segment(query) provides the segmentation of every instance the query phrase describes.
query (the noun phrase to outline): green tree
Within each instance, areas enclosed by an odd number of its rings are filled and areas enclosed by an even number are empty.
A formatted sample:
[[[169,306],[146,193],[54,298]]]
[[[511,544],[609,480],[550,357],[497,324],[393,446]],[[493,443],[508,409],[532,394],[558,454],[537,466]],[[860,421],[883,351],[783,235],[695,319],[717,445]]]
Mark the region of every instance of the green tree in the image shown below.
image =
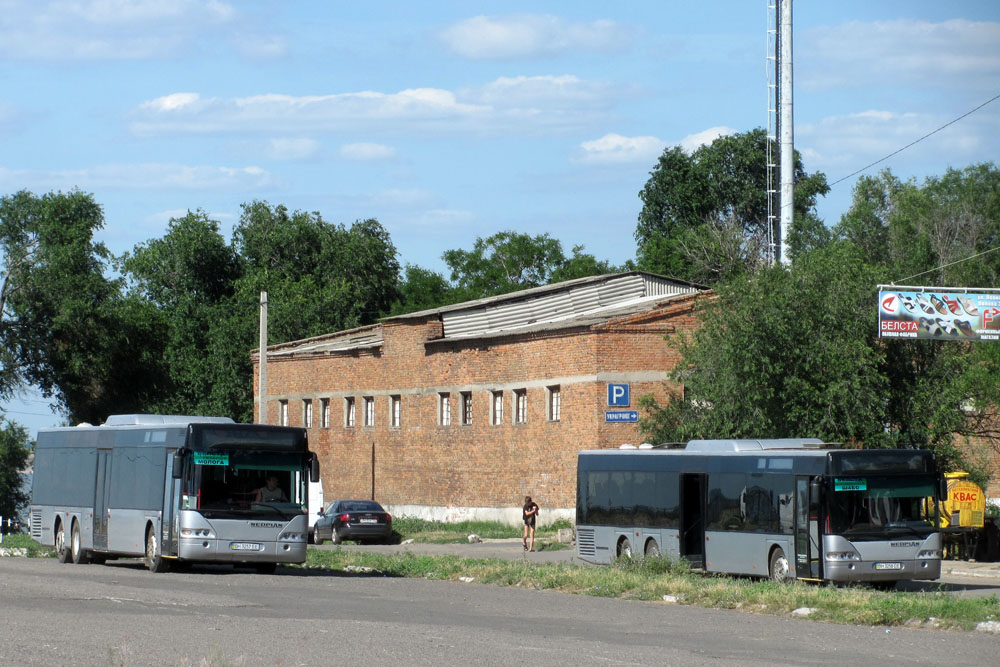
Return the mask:
[[[132,343],[143,338],[146,332],[142,320],[119,320],[120,282],[105,277],[109,256],[103,245],[93,241],[93,233],[103,226],[103,212],[91,195],[78,192],[46,194],[40,197],[24,191],[0,199],[0,244],[5,272],[0,279],[0,394],[9,396],[12,389],[29,382],[38,386],[44,395],[55,399],[73,421],[101,422],[112,408],[130,408],[140,403],[146,387],[140,365],[144,355],[133,355]]]
[[[767,138],[763,128],[722,137],[688,155],[680,146],[668,147],[659,159],[639,196],[643,203],[635,233],[639,268],[683,279],[710,284],[762,266],[768,252],[765,155]],[[823,230],[812,211],[817,197],[829,191],[822,173],[807,174],[796,152],[794,173],[795,187],[794,228],[807,230],[799,245],[812,245],[804,242]]]
[[[394,303],[390,311],[390,315],[398,315],[436,308],[462,301],[462,294],[450,285],[446,278],[442,274],[425,269],[416,265],[407,264],[404,269],[402,279],[399,286],[399,300]]]
[[[26,467],[31,451],[31,445],[27,429],[0,416],[0,517],[18,517],[28,502],[28,495],[24,492],[21,473]]]
[[[446,250],[442,257],[451,270],[451,280],[461,301],[509,293],[570,279],[613,272],[617,270],[606,261],[599,261],[592,255],[583,253],[583,246],[574,246],[572,257],[566,258],[561,242],[547,234],[532,236],[512,231],[503,231],[486,238],[477,238],[471,250]]]

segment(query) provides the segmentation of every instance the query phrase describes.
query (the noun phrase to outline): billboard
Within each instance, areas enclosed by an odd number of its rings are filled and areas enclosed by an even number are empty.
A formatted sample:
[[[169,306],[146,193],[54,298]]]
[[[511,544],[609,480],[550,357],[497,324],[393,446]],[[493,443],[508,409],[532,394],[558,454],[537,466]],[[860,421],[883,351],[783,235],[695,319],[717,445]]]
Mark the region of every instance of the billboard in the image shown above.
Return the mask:
[[[903,338],[933,340],[1000,340],[1000,290],[980,289],[895,286],[879,285],[878,301],[879,338]]]

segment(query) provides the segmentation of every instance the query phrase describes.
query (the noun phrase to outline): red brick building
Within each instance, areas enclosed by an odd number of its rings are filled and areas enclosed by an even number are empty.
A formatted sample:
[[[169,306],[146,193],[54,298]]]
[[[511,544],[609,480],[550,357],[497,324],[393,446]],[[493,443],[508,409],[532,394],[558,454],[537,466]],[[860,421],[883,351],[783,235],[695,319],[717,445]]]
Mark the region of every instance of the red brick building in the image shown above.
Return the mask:
[[[441,519],[482,518],[518,520],[524,495],[531,495],[541,505],[543,521],[572,516],[576,490],[575,467],[578,450],[641,442],[637,423],[629,421],[642,394],[666,398],[666,379],[678,359],[663,337],[696,327],[692,305],[705,291],[692,284],[642,272],[631,272],[582,279],[385,319],[378,324],[267,347],[267,421],[308,427],[311,447],[320,456],[325,499],[373,496],[396,513]]]

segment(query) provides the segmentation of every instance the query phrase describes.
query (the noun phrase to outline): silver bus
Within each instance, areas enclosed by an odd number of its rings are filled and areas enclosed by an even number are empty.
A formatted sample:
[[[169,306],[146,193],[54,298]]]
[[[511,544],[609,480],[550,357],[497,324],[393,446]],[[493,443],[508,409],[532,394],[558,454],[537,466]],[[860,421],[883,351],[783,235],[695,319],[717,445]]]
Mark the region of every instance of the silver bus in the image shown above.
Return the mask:
[[[693,568],[705,571],[767,577],[781,581],[792,579],[839,582],[869,582],[878,586],[892,586],[899,580],[940,578],[941,540],[935,503],[940,484],[932,451],[923,450],[838,450],[815,439],[782,439],[778,440],[694,440],[681,449],[655,448],[581,451],[578,456],[577,557],[588,562],[607,563],[624,556],[659,555],[687,559]]]
[[[161,572],[172,566],[193,563],[231,563],[251,566],[262,572],[273,572],[277,563],[305,562],[308,531],[308,482],[319,480],[318,461],[308,449],[306,431],[302,428],[238,424],[227,418],[145,415],[111,416],[103,426],[81,426],[40,430],[37,437],[30,509],[30,534],[35,541],[56,548],[60,563],[100,562],[117,557],[142,557],[150,571]],[[279,500],[265,500],[258,492],[273,475],[281,491]]]

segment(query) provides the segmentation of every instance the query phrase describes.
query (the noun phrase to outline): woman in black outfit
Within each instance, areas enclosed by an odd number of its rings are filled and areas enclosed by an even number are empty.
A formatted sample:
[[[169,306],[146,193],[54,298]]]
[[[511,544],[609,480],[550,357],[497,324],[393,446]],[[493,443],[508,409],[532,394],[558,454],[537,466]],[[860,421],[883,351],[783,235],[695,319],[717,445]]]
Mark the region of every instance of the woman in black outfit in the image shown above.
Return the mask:
[[[523,508],[524,534],[522,542],[524,550],[534,552],[534,545],[536,518],[539,511],[539,506],[533,502],[531,496],[526,496]],[[530,548],[529,545],[529,536],[530,538]]]

